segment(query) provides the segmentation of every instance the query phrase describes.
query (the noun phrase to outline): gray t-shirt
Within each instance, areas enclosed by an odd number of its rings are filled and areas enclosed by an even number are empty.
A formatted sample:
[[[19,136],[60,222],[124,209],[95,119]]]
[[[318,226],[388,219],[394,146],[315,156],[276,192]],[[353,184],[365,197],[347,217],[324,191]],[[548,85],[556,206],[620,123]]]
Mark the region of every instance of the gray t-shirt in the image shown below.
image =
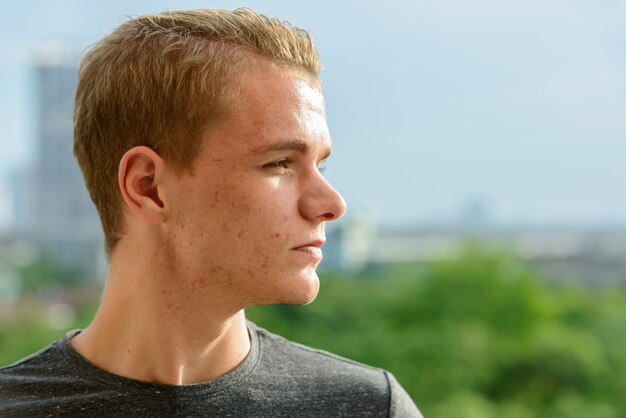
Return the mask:
[[[414,403],[390,373],[325,352],[290,342],[248,322],[251,350],[243,362],[232,371],[214,380],[192,385],[168,385],[144,382],[115,375],[95,366],[74,350],[68,340],[79,331],[74,331],[40,351],[9,366],[0,369],[0,417],[54,417],[58,416],[115,417],[188,417],[207,416],[254,417],[422,417]]]

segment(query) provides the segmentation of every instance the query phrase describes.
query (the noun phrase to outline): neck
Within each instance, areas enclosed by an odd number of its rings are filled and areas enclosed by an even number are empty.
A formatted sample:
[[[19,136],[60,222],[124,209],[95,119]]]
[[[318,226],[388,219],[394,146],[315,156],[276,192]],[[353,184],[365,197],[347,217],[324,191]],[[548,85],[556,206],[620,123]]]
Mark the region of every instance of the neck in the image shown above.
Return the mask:
[[[186,292],[180,278],[167,269],[153,268],[148,271],[137,271],[136,266],[159,265],[147,263],[116,263],[112,261],[109,277],[99,310],[90,326],[71,340],[73,347],[83,356],[97,366],[114,374],[142,381],[176,385],[199,383],[217,378],[233,369],[243,361],[251,348],[243,310],[220,305],[221,298],[215,293],[212,298],[210,292]]]

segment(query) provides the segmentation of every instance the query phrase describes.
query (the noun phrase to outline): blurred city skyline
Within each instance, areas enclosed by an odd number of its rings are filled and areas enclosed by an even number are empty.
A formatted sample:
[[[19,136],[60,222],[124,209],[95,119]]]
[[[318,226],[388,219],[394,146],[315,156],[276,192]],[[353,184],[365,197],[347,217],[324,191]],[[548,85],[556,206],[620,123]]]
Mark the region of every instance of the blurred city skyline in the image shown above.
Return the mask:
[[[137,1],[130,5],[117,0],[102,4],[67,1],[44,4],[28,1],[10,3],[7,22],[0,30],[0,230],[10,228],[12,215],[8,182],[10,174],[34,163],[37,128],[34,67],[35,52],[43,44],[67,45],[78,54],[129,16],[179,8],[206,7],[234,8],[246,5],[309,30],[315,38],[324,63],[323,77],[329,120],[335,150],[328,167],[328,177],[348,202],[349,213],[369,216],[373,222],[386,225],[462,222],[520,224],[626,225],[626,197],[621,188],[626,178],[626,94],[626,5],[615,0],[598,3],[521,1],[503,4],[495,1],[463,1],[319,2],[304,4],[269,1],[234,2],[230,1]]]

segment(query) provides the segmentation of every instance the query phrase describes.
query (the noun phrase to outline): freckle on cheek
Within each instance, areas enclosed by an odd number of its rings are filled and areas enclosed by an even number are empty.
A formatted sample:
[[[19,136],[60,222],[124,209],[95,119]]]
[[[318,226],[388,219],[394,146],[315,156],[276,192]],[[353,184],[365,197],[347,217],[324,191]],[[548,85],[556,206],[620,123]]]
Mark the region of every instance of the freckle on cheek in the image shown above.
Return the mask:
[[[219,202],[219,196],[220,192],[219,191],[215,191],[213,195],[213,199],[211,203],[211,207],[215,207]]]
[[[200,290],[206,288],[207,284],[207,279],[204,277],[199,277],[192,281],[192,286],[197,289]]]
[[[273,237],[277,239],[280,238],[281,234],[277,232],[273,234]]]
[[[269,263],[269,259],[266,257],[263,262],[261,268],[266,271],[265,272],[266,274],[267,270]]]
[[[165,305],[166,309],[170,311],[176,311],[176,312],[180,311],[180,306],[174,303],[170,302],[166,302]]]

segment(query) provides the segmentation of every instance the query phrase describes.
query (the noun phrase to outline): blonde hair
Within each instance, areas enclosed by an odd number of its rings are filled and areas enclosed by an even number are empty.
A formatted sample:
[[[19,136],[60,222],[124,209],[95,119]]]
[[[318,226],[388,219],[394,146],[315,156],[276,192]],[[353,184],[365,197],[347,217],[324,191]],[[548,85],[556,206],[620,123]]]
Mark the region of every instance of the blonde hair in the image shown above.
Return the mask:
[[[108,257],[123,233],[122,199],[117,180],[118,165],[125,152],[138,145],[148,146],[170,163],[190,172],[200,149],[202,133],[218,120],[227,116],[236,104],[239,74],[251,64],[263,61],[299,68],[317,79],[320,69],[319,56],[308,32],[274,18],[268,18],[245,7],[234,11],[203,9],[167,12],[134,18],[124,23],[92,47],[82,59],[75,101],[74,122],[74,152],[84,176],[87,188],[100,216],[105,237],[105,247]]]

